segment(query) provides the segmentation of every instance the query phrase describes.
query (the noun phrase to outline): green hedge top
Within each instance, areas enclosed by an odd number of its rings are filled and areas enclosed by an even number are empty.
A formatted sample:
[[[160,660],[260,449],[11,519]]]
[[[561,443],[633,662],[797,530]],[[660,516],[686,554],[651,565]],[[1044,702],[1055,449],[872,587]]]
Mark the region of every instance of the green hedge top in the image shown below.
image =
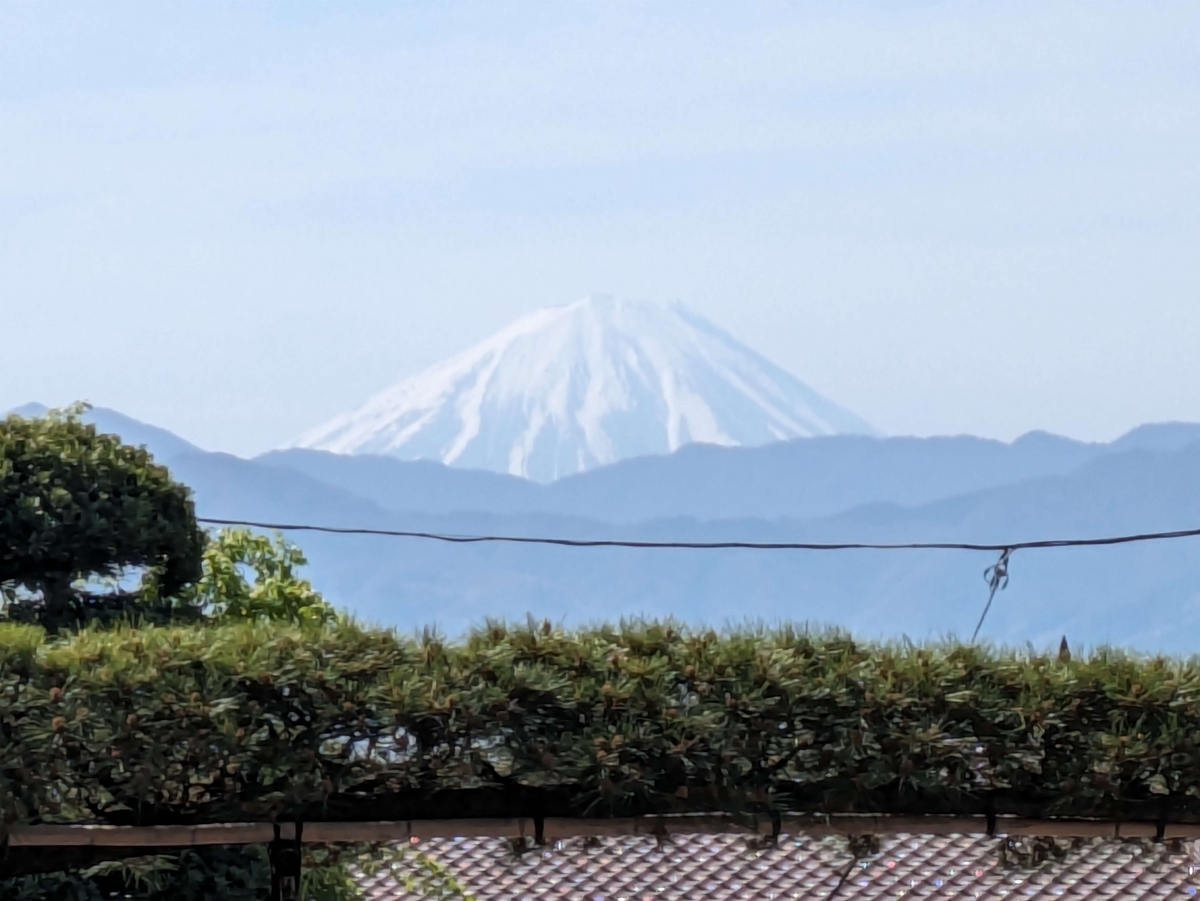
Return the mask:
[[[203,822],[290,817],[318,820],[500,815],[601,815],[684,811],[965,813],[1200,818],[1200,664],[1101,653],[1077,662],[969,648],[861,645],[841,636],[794,632],[690,633],[655,624],[565,633],[548,628],[491,627],[458,644],[404,639],[344,623],[306,628],[250,623],[233,626],[91,630],[53,639],[33,627],[0,624],[0,804],[5,821]]]

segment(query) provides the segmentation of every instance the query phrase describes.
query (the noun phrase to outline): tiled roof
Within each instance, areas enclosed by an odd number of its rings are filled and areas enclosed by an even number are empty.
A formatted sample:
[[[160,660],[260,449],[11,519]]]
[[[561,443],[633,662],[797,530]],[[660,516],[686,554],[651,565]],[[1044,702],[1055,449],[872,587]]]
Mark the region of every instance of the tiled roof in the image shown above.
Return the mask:
[[[740,835],[676,835],[660,848],[654,838],[639,837],[569,840],[516,856],[512,843],[501,839],[435,839],[418,843],[413,848],[444,865],[475,901],[781,901],[829,898],[847,873],[836,899],[947,899],[953,901],[1024,901],[1028,899],[1090,899],[1193,898],[1200,888],[1200,865],[1189,846],[1092,840],[1060,845],[1064,856],[1036,865],[1014,865],[1014,855],[1000,856],[1001,839],[982,836],[934,836],[900,835],[880,839],[878,850],[855,862],[844,839],[782,836],[773,848],[756,847]],[[394,875],[361,876],[365,896],[373,901],[417,901],[423,896],[407,891]]]

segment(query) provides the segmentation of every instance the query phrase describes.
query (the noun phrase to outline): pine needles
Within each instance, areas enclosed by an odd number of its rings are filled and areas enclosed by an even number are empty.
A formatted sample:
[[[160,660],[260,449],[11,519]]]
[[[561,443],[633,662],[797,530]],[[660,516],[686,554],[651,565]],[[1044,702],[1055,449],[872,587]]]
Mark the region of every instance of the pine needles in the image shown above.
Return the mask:
[[[197,822],[301,817],[309,820],[467,816],[609,815],[704,811],[764,815],[776,812],[1006,813],[1159,819],[1200,817],[1200,665],[1102,650],[1088,658],[1001,652],[962,646],[871,645],[837,634],[797,630],[688,631],[670,623],[633,623],[568,632],[545,625],[490,624],[455,644],[431,634],[409,639],[344,623],[304,626],[249,622],[236,625],[93,629],[53,638],[27,626],[0,624],[0,808],[6,821]]]

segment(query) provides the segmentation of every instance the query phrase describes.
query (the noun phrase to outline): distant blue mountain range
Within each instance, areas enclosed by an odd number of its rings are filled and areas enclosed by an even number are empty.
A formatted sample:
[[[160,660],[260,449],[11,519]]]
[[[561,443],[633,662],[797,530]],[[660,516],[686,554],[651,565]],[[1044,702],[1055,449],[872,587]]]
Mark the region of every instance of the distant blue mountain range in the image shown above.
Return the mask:
[[[708,521],[735,518],[807,518],[831,515],[867,503],[889,503],[912,506],[992,487],[1050,475],[1065,475],[1096,458],[1136,450],[1174,451],[1200,439],[1200,424],[1145,425],[1110,444],[1083,443],[1042,432],[1029,433],[1011,444],[967,436],[927,438],[875,438],[863,436],[833,436],[785,441],[758,447],[727,447],[693,444],[669,455],[634,458],[545,485],[487,471],[455,469],[431,462],[404,462],[390,457],[338,455],[308,450],[275,451],[259,457],[258,461],[300,472],[369,499],[391,510],[433,512],[554,513],[625,523],[682,515]]]
[[[964,436],[926,439],[841,436],[800,439],[750,449],[690,445],[671,455],[637,458],[548,484],[432,463],[298,450],[273,452],[252,460],[203,451],[172,434],[103,408],[87,414],[101,428],[147,447],[195,490],[200,513],[221,518],[450,532],[650,539],[892,542],[922,540],[1004,541],[1200,527],[1200,424],[1144,425],[1111,444],[1083,443],[1040,432],[1006,443]],[[534,616],[577,622],[645,614],[713,624],[755,618],[843,625],[862,635],[925,638],[953,633],[969,636],[987,594],[981,571],[994,560],[987,554],[940,552],[801,552],[579,549],[500,545],[445,545],[416,540],[308,534],[293,535],[310,556],[314,583],[332,599],[370,620],[409,628],[435,622],[451,634],[486,617]],[[1049,645],[1066,633],[1075,645],[1108,642],[1150,650],[1200,651],[1200,539],[1116,548],[1020,552],[1013,557],[1011,586],[999,595],[983,634],[1002,642]],[[45,409],[30,404],[19,411],[31,416]]]

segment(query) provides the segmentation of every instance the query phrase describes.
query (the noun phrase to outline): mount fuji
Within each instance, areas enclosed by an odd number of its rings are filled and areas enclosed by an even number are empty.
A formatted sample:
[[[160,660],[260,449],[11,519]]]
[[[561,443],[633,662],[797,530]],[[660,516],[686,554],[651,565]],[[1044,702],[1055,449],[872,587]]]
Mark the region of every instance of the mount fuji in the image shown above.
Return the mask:
[[[301,436],[292,446],[348,454],[368,454],[437,461],[455,466],[490,470],[546,482],[635,456],[669,453],[688,443],[753,446],[793,438],[843,434],[876,434],[871,426],[687,308],[593,297],[570,304],[538,310],[516,321],[479,344],[383,391],[352,412],[343,414]]]

